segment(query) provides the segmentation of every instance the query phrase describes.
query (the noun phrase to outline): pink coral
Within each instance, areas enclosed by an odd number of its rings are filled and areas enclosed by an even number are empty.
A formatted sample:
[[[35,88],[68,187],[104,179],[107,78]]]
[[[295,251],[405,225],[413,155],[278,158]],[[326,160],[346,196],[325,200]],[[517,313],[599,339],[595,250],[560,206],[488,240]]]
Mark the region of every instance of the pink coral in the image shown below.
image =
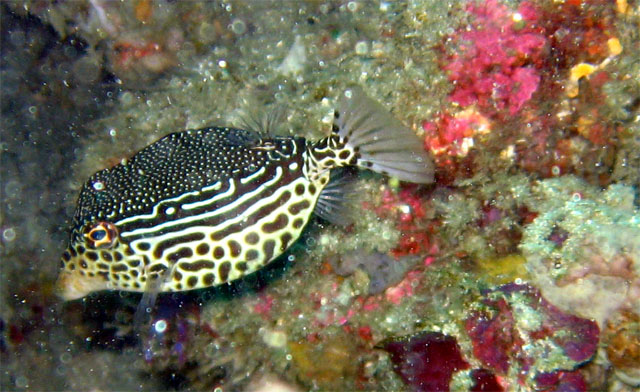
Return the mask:
[[[510,115],[516,114],[531,98],[538,87],[540,80],[537,64],[547,40],[543,34],[532,27],[538,17],[535,8],[528,2],[523,2],[517,12],[510,11],[508,7],[495,0],[479,3],[470,3],[466,9],[474,18],[470,26],[459,30],[451,37],[458,50],[447,58],[448,62],[444,67],[449,73],[449,79],[456,85],[450,96],[451,100],[462,106],[469,106],[476,103],[483,109],[493,108],[499,110],[507,109]]]

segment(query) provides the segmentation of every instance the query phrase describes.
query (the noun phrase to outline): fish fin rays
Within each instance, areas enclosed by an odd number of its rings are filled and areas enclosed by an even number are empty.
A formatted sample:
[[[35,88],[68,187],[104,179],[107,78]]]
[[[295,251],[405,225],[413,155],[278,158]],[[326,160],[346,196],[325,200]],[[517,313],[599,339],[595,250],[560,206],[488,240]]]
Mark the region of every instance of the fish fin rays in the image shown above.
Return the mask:
[[[173,273],[173,269],[177,263],[172,266],[163,272],[152,277],[147,266],[145,271],[147,278],[144,291],[141,298],[134,315],[134,330],[139,332],[146,322],[153,311],[159,294],[162,290],[162,286],[168,281],[170,280]]]
[[[431,158],[424,148],[421,141],[412,130],[404,126],[397,120],[380,104],[367,96],[359,86],[346,91],[343,95],[339,103],[333,130],[341,139],[347,141],[347,145],[359,153],[357,165],[384,174],[398,178],[399,180],[424,184],[433,182],[434,165]]]
[[[240,112],[238,122],[239,128],[230,128],[227,138],[227,142],[232,145],[249,146],[257,146],[261,144],[264,139],[275,138],[278,130],[284,122],[287,112],[287,107],[284,105],[275,105],[271,110],[265,111],[258,111],[255,106],[248,106]]]
[[[271,110],[263,111],[257,111],[254,106],[247,106],[240,115],[239,122],[240,127],[253,132],[261,136],[269,138],[275,137],[277,131],[284,122],[287,114],[287,108],[285,105],[277,104]]]
[[[347,168],[342,170],[336,170],[332,171],[329,183],[324,187],[319,196],[314,212],[321,218],[331,223],[341,226],[346,226],[354,222],[353,196],[355,195],[355,183],[352,179],[353,175]]]

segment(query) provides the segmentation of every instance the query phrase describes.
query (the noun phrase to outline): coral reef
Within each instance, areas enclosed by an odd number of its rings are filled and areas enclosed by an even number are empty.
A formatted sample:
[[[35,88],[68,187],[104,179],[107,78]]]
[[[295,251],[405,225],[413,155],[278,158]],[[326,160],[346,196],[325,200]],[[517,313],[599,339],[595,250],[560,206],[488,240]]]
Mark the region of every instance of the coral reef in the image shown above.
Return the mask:
[[[632,310],[625,310],[608,320],[603,338],[603,343],[608,361],[614,366],[616,375],[626,383],[638,387],[640,384],[640,354],[640,316]]]
[[[503,380],[510,379],[528,388],[550,388],[557,384],[567,383],[571,385],[585,384],[580,374],[571,375],[571,381],[566,380],[567,375],[579,365],[587,361],[595,354],[599,336],[599,329],[595,322],[564,313],[541,297],[537,290],[529,286],[510,284],[498,288],[486,294],[481,302],[482,306],[465,321],[465,325],[473,344],[473,353],[483,366],[501,376]]]
[[[542,390],[586,390],[586,383],[581,373],[576,369],[595,355],[599,339],[599,329],[595,322],[564,313],[541,297],[539,291],[531,286],[508,284],[487,291],[474,303],[468,305],[470,310],[468,318],[464,322],[467,335],[459,332],[457,337],[436,332],[423,332],[406,337],[385,340],[378,346],[389,353],[395,371],[412,390],[428,391],[468,390],[473,391],[494,390],[513,390],[518,388]],[[470,339],[472,348],[461,350],[458,341],[465,342]]]
[[[521,248],[527,260],[527,266],[535,283],[549,300],[563,309],[571,311],[584,317],[595,318],[602,327],[609,316],[622,308],[637,308],[640,303],[638,274],[640,270],[640,217],[635,201],[635,189],[621,185],[613,185],[602,191],[574,177],[567,176],[560,178],[541,181],[533,189],[535,201],[530,208],[540,215],[525,229]]]

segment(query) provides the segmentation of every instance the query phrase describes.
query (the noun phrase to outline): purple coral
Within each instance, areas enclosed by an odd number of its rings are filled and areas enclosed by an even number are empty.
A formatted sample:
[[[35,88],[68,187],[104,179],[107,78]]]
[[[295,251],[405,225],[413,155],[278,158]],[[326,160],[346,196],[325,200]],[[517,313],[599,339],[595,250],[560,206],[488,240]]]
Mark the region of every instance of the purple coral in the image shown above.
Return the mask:
[[[533,388],[563,389],[561,383],[572,387],[581,385],[578,375],[566,375],[579,365],[589,360],[594,354],[598,345],[599,329],[595,322],[564,313],[543,298],[538,290],[528,285],[509,284],[490,291],[482,298],[480,307],[464,323],[472,342],[474,355],[489,369],[500,375],[513,374],[511,367],[518,367],[518,373],[523,375],[521,382],[527,383],[531,378],[523,376],[531,373],[535,378]],[[548,368],[556,369],[549,373]]]
[[[426,332],[411,337],[387,342],[382,344],[382,348],[390,353],[395,372],[409,385],[416,391],[449,391],[449,384],[454,373],[469,368],[469,364],[463,359],[455,338],[436,332]]]
[[[471,373],[471,378],[474,382],[470,390],[472,392],[496,392],[503,391],[503,387],[499,383],[495,375],[490,371],[486,369],[474,369]]]

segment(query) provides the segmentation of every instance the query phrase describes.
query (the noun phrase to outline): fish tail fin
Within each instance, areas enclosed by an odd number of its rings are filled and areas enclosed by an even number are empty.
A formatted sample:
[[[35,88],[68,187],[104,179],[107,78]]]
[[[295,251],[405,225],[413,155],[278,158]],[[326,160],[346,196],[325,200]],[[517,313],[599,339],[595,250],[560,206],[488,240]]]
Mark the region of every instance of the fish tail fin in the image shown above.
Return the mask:
[[[356,87],[346,91],[340,100],[333,129],[333,134],[339,137],[342,142],[356,153],[356,165],[383,174],[394,177],[400,180],[415,183],[433,183],[434,171],[434,166],[431,158],[424,148],[423,144],[413,131],[404,126],[387,111],[383,106],[367,96],[360,87]]]

